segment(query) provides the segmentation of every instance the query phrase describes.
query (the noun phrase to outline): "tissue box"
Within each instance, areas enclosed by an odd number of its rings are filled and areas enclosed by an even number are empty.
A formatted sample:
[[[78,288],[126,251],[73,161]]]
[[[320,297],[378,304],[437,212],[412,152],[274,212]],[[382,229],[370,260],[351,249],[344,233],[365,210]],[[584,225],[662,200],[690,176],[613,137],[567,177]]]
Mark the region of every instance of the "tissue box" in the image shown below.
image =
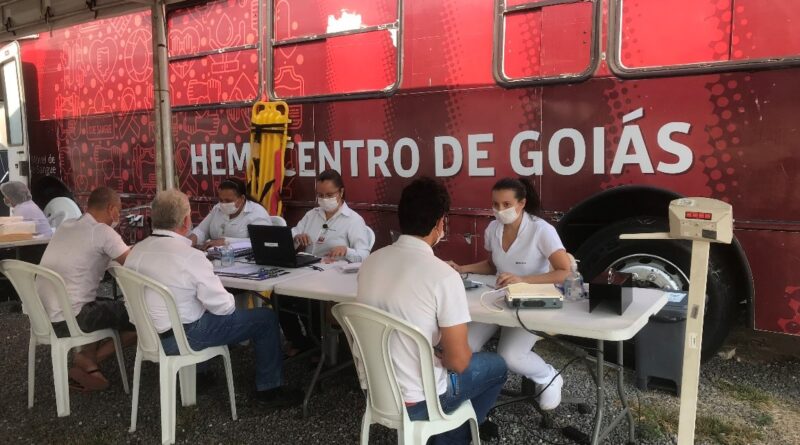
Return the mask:
[[[589,284],[590,313],[599,306],[604,306],[612,310],[620,315],[622,315],[632,301],[633,278],[632,274],[606,269],[605,271],[593,279]]]

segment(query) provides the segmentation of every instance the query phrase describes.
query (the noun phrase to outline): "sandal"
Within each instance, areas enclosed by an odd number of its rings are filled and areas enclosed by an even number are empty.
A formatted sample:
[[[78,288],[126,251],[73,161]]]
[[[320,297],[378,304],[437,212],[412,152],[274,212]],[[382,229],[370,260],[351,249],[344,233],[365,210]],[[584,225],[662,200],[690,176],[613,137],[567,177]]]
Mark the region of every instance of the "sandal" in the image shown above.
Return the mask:
[[[87,391],[101,391],[106,389],[109,387],[109,383],[97,368],[88,372],[78,367],[73,367],[69,370],[68,377],[77,383]]]

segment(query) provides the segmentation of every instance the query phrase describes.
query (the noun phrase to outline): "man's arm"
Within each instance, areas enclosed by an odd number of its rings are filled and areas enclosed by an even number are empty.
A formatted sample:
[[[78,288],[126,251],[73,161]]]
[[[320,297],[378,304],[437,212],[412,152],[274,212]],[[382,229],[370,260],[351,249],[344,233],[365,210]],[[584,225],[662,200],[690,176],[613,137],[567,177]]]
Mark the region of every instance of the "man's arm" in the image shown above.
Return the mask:
[[[124,265],[125,261],[129,254],[131,249],[129,247],[125,252],[113,260],[115,261],[121,265]]]
[[[459,374],[464,372],[469,365],[472,356],[472,352],[469,346],[467,338],[468,330],[468,325],[465,323],[447,327],[440,327],[441,338],[438,346],[441,351],[440,358],[444,367]]]

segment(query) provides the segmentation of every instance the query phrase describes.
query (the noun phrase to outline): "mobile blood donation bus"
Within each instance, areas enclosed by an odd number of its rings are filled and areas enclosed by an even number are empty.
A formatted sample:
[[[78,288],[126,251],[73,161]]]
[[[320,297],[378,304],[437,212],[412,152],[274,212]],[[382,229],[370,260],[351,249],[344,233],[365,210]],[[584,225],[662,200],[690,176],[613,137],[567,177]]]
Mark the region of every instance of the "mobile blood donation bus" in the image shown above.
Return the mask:
[[[379,245],[388,244],[401,187],[415,176],[440,177],[454,197],[445,240],[438,249],[442,257],[468,262],[484,256],[483,232],[490,220],[490,187],[499,177],[532,176],[540,192],[546,217],[557,223],[563,240],[589,278],[608,267],[637,273],[639,285],[686,289],[689,261],[688,245],[681,242],[619,242],[620,233],[666,230],[667,204],[677,196],[708,196],[734,205],[735,242],[712,247],[703,352],[713,354],[742,309],[755,329],[800,335],[800,156],[795,152],[800,145],[800,9],[796,0],[221,0],[181,2],[167,8],[167,32],[175,175],[180,189],[191,195],[196,221],[214,203],[216,184],[229,174],[243,176],[249,154],[250,105],[259,97],[290,102],[292,148],[288,152],[284,199],[290,223],[314,205],[313,176],[329,167],[344,174],[349,204],[376,230]],[[149,12],[139,12],[25,37],[2,50],[4,163],[11,178],[28,178],[34,190],[43,176],[61,179],[81,201],[96,186],[106,184],[123,193],[126,207],[148,203],[156,189],[152,38]],[[3,12],[5,29],[14,28]]]

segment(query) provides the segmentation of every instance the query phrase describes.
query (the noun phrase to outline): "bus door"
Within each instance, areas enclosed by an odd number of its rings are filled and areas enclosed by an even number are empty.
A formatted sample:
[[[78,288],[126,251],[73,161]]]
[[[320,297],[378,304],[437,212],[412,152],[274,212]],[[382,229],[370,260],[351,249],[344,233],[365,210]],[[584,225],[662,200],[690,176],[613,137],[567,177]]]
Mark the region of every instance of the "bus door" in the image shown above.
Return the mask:
[[[22,181],[27,184],[29,179],[29,158],[28,141],[25,114],[24,93],[20,57],[20,47],[16,41],[0,48],[0,102],[0,155],[0,184],[12,180]],[[4,203],[0,203],[0,214],[8,215],[9,211]]]

